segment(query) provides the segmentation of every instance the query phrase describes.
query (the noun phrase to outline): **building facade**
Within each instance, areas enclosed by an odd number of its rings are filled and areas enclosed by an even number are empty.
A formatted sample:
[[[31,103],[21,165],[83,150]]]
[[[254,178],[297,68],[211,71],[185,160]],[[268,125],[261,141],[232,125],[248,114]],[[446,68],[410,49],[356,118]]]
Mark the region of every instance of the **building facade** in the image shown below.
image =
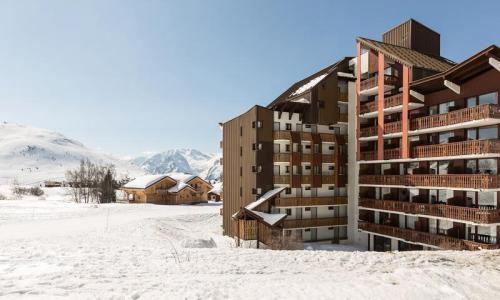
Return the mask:
[[[357,44],[357,85],[358,106],[355,113],[358,119],[357,150],[351,149],[350,154],[355,154],[359,164],[356,198],[359,215],[359,240],[363,240],[368,249],[377,251],[435,249],[467,250],[500,248],[498,237],[500,233],[500,212],[498,205],[500,182],[497,173],[500,151],[499,136],[500,112],[498,108],[498,95],[500,87],[500,75],[497,60],[499,55],[498,47],[492,46],[457,65],[439,57],[439,37],[433,31],[410,19],[409,24],[403,24],[384,34],[384,43],[358,37]],[[426,45],[415,46],[414,36],[418,36],[423,41],[434,41]],[[412,40],[413,45],[397,39]]]
[[[260,221],[250,209],[246,214],[240,213],[245,207],[257,201],[269,192],[273,193],[266,203],[254,209],[266,214],[285,215],[286,217],[277,224],[272,223],[284,238],[302,242],[317,241],[341,242],[347,239],[347,190],[346,186],[347,170],[347,119],[349,88],[354,89],[354,78],[349,69],[349,59],[346,58],[294,84],[275,100],[266,107],[256,106],[245,113],[223,124],[223,179],[224,183],[223,224],[224,234],[246,240],[257,239],[257,228]],[[269,227],[271,222],[263,222]],[[267,243],[263,237],[262,242]]]
[[[266,107],[256,106],[245,113],[223,124],[223,166],[224,188],[223,224],[224,234],[246,240],[259,240],[266,244],[274,244],[278,235],[282,244],[291,241],[309,242],[318,241],[349,242],[373,251],[436,249],[476,250],[500,248],[500,210],[498,204],[500,181],[497,171],[500,157],[500,112],[498,105],[500,86],[500,53],[498,47],[493,45],[458,64],[440,56],[440,34],[416,21],[411,19],[382,34],[382,41],[358,37],[356,41],[356,57],[344,59],[296,83]]]

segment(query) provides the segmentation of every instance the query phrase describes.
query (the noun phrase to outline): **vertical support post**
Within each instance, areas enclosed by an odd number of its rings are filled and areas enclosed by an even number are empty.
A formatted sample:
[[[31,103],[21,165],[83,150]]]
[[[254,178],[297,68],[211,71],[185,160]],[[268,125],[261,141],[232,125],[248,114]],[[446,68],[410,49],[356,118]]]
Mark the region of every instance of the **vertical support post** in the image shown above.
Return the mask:
[[[402,111],[402,135],[401,154],[401,158],[405,159],[409,157],[408,133],[409,129],[409,100],[409,68],[407,65],[403,65],[403,101],[402,106],[403,104]]]
[[[240,247],[240,219],[238,219],[237,224],[237,247]]]
[[[384,77],[385,63],[384,54],[378,51],[378,98],[377,102],[378,108],[378,112],[377,125],[378,129],[377,152],[377,160],[384,160],[384,141],[383,137],[384,131],[384,96],[385,90],[384,83]]]
[[[259,229],[260,225],[259,227],[259,223],[257,220],[256,222],[257,230],[256,228],[257,234],[257,249],[261,248],[260,247],[260,236]]]
[[[357,54],[356,59],[356,118],[357,122],[356,139],[356,158],[359,162],[360,158],[360,145],[359,141],[360,133],[360,120],[359,116],[360,112],[360,107],[361,97],[360,93],[361,71],[361,46],[360,42],[357,42],[356,47]]]

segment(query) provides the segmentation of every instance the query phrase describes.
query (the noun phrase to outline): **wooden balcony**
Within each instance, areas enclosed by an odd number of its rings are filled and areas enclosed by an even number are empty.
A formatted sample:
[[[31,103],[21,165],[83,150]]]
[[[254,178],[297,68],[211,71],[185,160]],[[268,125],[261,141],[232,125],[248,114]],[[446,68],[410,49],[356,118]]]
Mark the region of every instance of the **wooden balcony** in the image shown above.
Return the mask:
[[[322,227],[329,226],[334,226],[347,225],[347,217],[333,217],[331,218],[321,218],[309,219],[289,220],[285,219],[283,223],[285,229],[300,228]]]
[[[363,184],[403,186],[441,187],[448,188],[458,188],[481,189],[495,189],[500,188],[500,176],[496,175],[474,174],[448,174],[446,175],[365,175],[359,176],[359,183]]]
[[[394,122],[385,123],[384,126],[384,134],[390,134],[397,133],[402,131],[402,125],[401,121],[396,121]],[[366,137],[377,136],[378,134],[378,126],[375,126],[371,127],[361,128],[360,133],[360,137]]]
[[[340,92],[338,97],[338,101],[341,102],[348,102],[348,93],[346,92]]]
[[[410,121],[410,127],[412,131],[452,125],[474,121],[493,118],[497,119],[500,118],[500,111],[498,105],[489,104],[486,104],[473,107],[461,109],[447,113],[418,118],[414,119]]]
[[[273,156],[273,161],[276,162],[290,162],[291,160],[291,154],[289,153],[274,153]]]
[[[307,206],[316,206],[325,205],[323,206],[332,205],[343,205],[347,204],[348,200],[346,196],[332,196],[328,197],[300,197],[280,198],[276,198],[275,203],[275,207],[286,207]]]
[[[397,106],[402,105],[403,101],[402,93],[384,98],[384,109]],[[377,111],[377,102],[375,101],[371,101],[360,106],[360,114],[363,114]]]
[[[384,150],[384,160],[397,159],[401,158],[401,152],[399,148],[395,149],[392,149]],[[360,160],[368,161],[371,160],[377,160],[377,152],[375,151],[365,151],[360,153]]]
[[[274,184],[290,184],[290,175],[274,175]]]
[[[256,240],[257,234],[257,221],[255,220],[240,220],[238,221],[237,221],[239,225],[238,231],[239,235],[240,238],[244,240]]]
[[[377,127],[365,127],[360,129],[360,137],[366,137],[377,136],[378,132]]]
[[[310,153],[302,153],[302,159],[301,157],[302,162],[307,162],[311,163],[312,161],[312,154]]]
[[[312,175],[302,175],[301,179],[301,183],[304,184],[312,184]]]
[[[335,156],[332,154],[323,154],[322,157],[322,162],[325,163],[334,163],[335,161]]]
[[[348,121],[348,114],[346,113],[342,113],[338,115],[338,120],[337,120],[338,122],[347,123]]]
[[[455,156],[470,155],[479,154],[500,153],[500,140],[496,139],[494,140],[473,140],[443,144],[417,146],[413,149],[413,153],[412,157],[417,158],[439,157],[446,156]]]
[[[463,240],[449,236],[433,234],[429,233],[389,226],[359,221],[358,229],[382,235],[389,236],[405,240],[409,242],[427,245],[431,245],[442,249],[451,250],[469,250],[492,249],[500,249],[500,244],[486,244],[473,241]]]
[[[364,90],[371,89],[378,86],[378,75],[377,75],[361,81],[360,86],[360,90],[362,91]],[[389,75],[384,75],[384,85],[388,85],[393,86],[397,84],[398,80],[396,77]]]
[[[273,136],[274,140],[291,140],[291,131],[280,130],[276,130],[273,132],[274,138]]]
[[[500,209],[491,209],[473,208],[439,204],[434,204],[416,203],[399,201],[368,199],[359,199],[359,207],[399,212],[409,214],[427,215],[432,216],[452,219],[472,222],[481,224],[500,223]]]
[[[335,184],[335,175],[322,175],[322,183],[325,184]]]

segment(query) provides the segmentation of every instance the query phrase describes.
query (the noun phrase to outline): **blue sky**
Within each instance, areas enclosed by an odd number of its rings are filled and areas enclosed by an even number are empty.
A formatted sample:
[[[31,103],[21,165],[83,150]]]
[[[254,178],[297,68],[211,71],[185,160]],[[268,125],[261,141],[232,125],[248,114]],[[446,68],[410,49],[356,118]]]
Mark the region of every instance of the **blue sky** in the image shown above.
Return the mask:
[[[296,81],[342,57],[354,55],[356,35],[380,40],[382,32],[411,17],[441,33],[441,55],[456,61],[462,60],[491,44],[500,44],[499,1],[406,1],[352,1],[242,1],[234,0],[190,1],[104,1],[34,1],[0,1],[0,120],[25,124],[56,130],[89,146],[120,155],[137,155],[145,151],[159,151],[172,148],[187,147],[213,152],[218,151],[218,143],[221,138],[218,122],[228,120],[255,104],[265,105]]]

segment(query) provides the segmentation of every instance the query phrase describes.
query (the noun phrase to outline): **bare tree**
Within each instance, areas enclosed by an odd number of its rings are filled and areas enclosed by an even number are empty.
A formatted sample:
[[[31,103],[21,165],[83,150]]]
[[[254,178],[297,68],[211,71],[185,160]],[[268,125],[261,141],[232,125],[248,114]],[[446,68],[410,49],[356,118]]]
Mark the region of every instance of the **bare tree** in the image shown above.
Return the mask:
[[[99,165],[91,162],[91,161],[87,159],[85,160],[81,160],[79,168],[74,170],[70,170],[66,172],[66,178],[69,184],[71,192],[71,195],[74,201],[80,203],[100,203],[104,196],[106,198],[104,202],[110,202],[115,198],[111,198],[111,189],[113,193],[116,186],[114,179],[115,170],[113,165]]]

